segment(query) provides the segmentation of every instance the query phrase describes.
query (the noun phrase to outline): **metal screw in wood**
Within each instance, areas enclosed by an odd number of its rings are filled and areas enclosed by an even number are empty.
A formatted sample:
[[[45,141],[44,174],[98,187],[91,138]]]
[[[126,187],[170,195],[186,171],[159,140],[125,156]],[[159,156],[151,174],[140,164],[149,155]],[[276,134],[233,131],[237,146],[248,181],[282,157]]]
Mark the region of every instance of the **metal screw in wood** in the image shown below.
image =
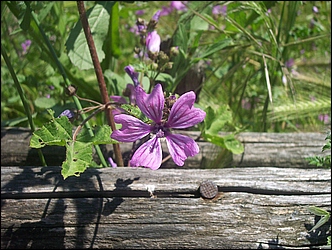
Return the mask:
[[[199,190],[202,197],[208,199],[212,199],[217,196],[218,192],[218,188],[216,184],[211,181],[205,181],[201,183],[200,186]]]

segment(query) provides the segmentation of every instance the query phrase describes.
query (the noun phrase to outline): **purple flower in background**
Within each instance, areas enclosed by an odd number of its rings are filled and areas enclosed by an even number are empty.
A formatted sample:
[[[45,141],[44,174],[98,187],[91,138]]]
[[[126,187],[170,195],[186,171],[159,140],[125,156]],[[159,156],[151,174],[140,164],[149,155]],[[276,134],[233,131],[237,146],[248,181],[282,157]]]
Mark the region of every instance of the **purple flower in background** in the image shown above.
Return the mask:
[[[180,11],[186,11],[187,9],[187,8],[183,3],[182,1],[171,1],[170,6],[171,11],[175,10]],[[188,1],[184,1],[185,3]]]
[[[203,121],[205,117],[206,113],[202,110],[193,106],[196,98],[195,92],[191,91],[184,94],[176,101],[171,106],[169,113],[165,112],[165,100],[161,84],[157,84],[152,91],[151,94],[147,94],[141,87],[136,87],[136,102],[143,114],[153,121],[150,125],[130,115],[121,114],[114,117],[115,122],[122,124],[121,129],[113,131],[111,137],[121,142],[134,142],[150,134],[153,137],[141,145],[135,152],[130,162],[131,166],[136,167],[141,166],[150,168],[154,170],[158,169],[162,162],[162,156],[161,139],[165,138],[170,153],[175,163],[179,166],[183,166],[187,157],[196,155],[199,151],[197,143],[191,138],[187,136],[172,133],[170,129],[182,129],[191,127]]]
[[[153,31],[148,33],[147,37],[146,38],[146,46],[148,50],[149,51],[154,52],[152,53],[159,52],[160,50],[161,39],[156,30]]]
[[[160,13],[160,16],[165,16],[169,15],[172,11],[172,9],[171,8],[166,6],[162,6],[162,9]]]
[[[26,54],[28,49],[29,49],[29,48],[31,44],[31,40],[27,40],[21,44],[23,52],[23,54]]]
[[[285,62],[285,67],[290,68],[292,68],[294,65],[294,60],[295,59],[291,58],[289,60]]]
[[[325,123],[323,124],[328,124],[330,119],[329,115],[327,114],[320,114],[318,117],[319,120],[323,122]]]
[[[155,20],[153,21],[158,22],[160,17],[161,11],[162,10],[159,10],[153,15],[152,20]]]
[[[319,11],[317,7],[315,6],[314,5],[312,9],[314,13],[318,13]]]
[[[162,9],[160,13],[160,16],[166,16],[170,14],[174,11],[187,11],[187,7],[183,4],[189,2],[187,1],[172,1],[171,0],[169,8],[168,6],[162,6]]]
[[[212,12],[213,15],[219,15],[226,16],[227,14],[227,5],[222,5],[224,6],[218,5],[217,5],[213,7]]]
[[[138,10],[134,13],[137,15],[144,15],[145,13],[145,11],[143,10]]]

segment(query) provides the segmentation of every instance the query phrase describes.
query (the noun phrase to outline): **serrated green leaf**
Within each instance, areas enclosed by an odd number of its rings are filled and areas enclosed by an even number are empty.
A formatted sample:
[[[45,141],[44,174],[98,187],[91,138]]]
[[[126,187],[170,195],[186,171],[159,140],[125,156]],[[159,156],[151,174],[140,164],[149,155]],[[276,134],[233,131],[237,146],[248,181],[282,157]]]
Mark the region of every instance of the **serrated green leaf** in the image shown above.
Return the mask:
[[[77,141],[84,142],[90,142],[94,145],[101,144],[113,144],[117,143],[117,141],[112,139],[111,136],[112,131],[109,125],[104,125],[101,127],[96,127],[94,130],[94,137],[91,137],[91,136],[86,128],[84,127],[78,135],[76,139]]]
[[[65,179],[70,176],[78,176],[87,169],[92,162],[92,143],[88,143],[76,141],[67,141],[66,146],[66,160],[63,162],[62,166],[62,170],[61,172],[64,178]]]
[[[53,118],[49,123],[45,124],[42,128],[35,131],[32,136],[30,140],[30,147],[35,148],[41,148],[47,145],[52,145],[65,146],[67,140],[73,139],[72,138],[72,125],[69,121],[67,116],[63,116],[59,118]]]
[[[103,4],[99,2],[93,7],[87,11],[87,15],[90,28],[94,41],[99,61],[102,62],[105,56],[103,49],[102,51],[103,44],[108,32],[109,21],[110,17],[110,11],[114,3],[109,1],[108,1]],[[84,70],[93,68],[93,65],[90,53],[82,25],[79,19],[75,26],[71,32],[66,42],[66,46],[68,53],[68,55],[72,63],[80,69]]]

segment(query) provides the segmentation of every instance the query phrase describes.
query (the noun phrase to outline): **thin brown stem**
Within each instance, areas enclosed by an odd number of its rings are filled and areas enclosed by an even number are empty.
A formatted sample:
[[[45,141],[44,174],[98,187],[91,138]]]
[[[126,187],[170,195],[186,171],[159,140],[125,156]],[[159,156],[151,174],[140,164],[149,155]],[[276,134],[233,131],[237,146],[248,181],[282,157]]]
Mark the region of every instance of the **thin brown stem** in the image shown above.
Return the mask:
[[[96,50],[94,42],[88,22],[84,5],[84,1],[77,1],[77,5],[80,16],[80,18],[82,25],[87,41],[91,56],[99,86],[103,103],[106,104],[110,102],[109,97],[106,86],[101,67]],[[112,112],[112,107],[107,106],[105,110],[106,116],[108,123],[113,131],[116,130],[114,119]],[[124,166],[119,144],[113,144],[113,148],[116,162],[118,166]]]

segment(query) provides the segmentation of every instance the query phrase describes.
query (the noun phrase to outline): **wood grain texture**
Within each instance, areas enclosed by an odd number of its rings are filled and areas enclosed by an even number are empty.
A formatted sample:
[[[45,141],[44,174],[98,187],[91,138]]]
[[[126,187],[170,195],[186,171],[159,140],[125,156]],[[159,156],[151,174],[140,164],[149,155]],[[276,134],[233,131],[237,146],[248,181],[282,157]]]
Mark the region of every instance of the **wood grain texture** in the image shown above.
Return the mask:
[[[291,249],[295,247],[306,249],[325,244],[326,236],[330,233],[328,224],[311,233],[307,232],[320,219],[308,212],[307,206],[316,206],[331,210],[331,170],[264,167],[254,167],[211,169],[160,169],[156,171],[142,168],[89,169],[79,177],[70,177],[64,180],[60,174],[60,167],[29,167],[1,166],[1,248],[58,248],[91,248],[144,249],[185,248],[218,249],[278,248]],[[198,190],[200,183],[207,180],[213,181],[218,187],[220,196],[214,200],[207,200],[200,197]]]
[[[200,153],[187,159],[183,168],[195,169],[200,168],[204,169],[230,167],[234,166],[239,167],[257,166],[268,167],[293,167],[304,168],[311,167],[305,159],[306,157],[318,155],[323,156],[330,152],[321,152],[323,146],[326,142],[324,133],[257,133],[245,132],[237,135],[237,139],[243,144],[245,149],[242,154],[231,154],[230,152],[208,142],[202,141],[199,136],[199,132],[181,131],[182,134],[185,134],[196,140],[200,149]],[[41,165],[38,155],[37,150],[29,147],[31,133],[28,129],[18,128],[2,128],[1,133],[1,165],[25,166],[36,166]],[[65,158],[65,148],[57,146],[47,146],[41,149],[48,165],[61,165]],[[132,143],[121,143],[121,148],[125,162],[128,162],[132,147]],[[100,145],[105,157],[113,156],[112,145]],[[162,164],[162,168],[177,168],[171,159]],[[165,143],[162,144],[165,158],[169,154],[168,149]],[[94,154],[94,158],[98,163],[98,158]],[[221,137],[227,133],[220,133]]]

